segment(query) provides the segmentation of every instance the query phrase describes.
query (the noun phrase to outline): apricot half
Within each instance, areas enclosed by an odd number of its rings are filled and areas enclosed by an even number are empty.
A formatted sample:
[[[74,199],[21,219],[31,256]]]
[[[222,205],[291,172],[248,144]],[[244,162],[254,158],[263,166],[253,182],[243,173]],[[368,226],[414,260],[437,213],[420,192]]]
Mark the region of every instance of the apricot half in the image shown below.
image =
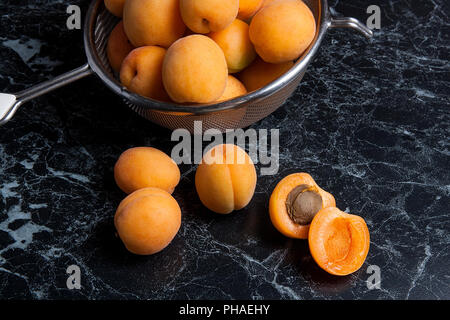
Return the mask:
[[[319,211],[314,218],[310,226],[308,239],[310,251],[314,259],[319,266],[330,274],[344,276],[357,271],[363,264],[367,256],[370,245],[370,237],[368,228],[363,218],[355,215],[345,213],[334,207],[328,207]]]
[[[127,150],[121,154],[114,167],[114,174],[115,180],[120,189],[129,194],[137,190],[148,187],[154,187],[159,188],[171,194],[180,181],[180,171],[176,163],[170,157],[160,150],[150,147],[135,147]]]
[[[287,237],[301,239],[307,239],[310,224],[314,216],[323,208],[332,207],[336,205],[334,197],[329,193],[320,188],[311,176],[306,173],[296,173],[288,176],[281,180],[275,188],[270,198],[269,205],[269,212],[271,221],[277,230]]]
[[[270,63],[280,63],[295,60],[305,51],[312,42],[316,33],[316,24],[315,19],[310,9],[303,1],[295,0],[282,0],[273,2],[259,10],[253,18],[250,25],[250,38],[255,47],[256,51],[263,60]]]
[[[150,255],[159,252],[168,246],[179,230],[181,223],[181,210],[176,200],[170,194],[163,190],[156,188],[145,188],[132,193],[121,202],[116,212],[114,219],[114,223],[119,236],[125,246],[130,252],[140,255]]]
[[[214,147],[205,154],[200,165],[197,169],[195,177],[195,184],[197,192],[202,203],[210,210],[222,214],[228,214],[235,210],[239,210],[247,206],[254,194],[256,185],[257,177],[254,165],[248,154],[238,146],[229,144],[223,144]]]

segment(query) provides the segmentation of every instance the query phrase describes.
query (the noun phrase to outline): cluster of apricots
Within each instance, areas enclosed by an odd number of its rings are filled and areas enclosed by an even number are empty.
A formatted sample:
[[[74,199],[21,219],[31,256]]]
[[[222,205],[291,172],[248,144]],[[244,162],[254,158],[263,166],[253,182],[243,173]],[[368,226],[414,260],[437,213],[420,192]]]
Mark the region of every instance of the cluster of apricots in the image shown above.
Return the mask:
[[[171,101],[177,103],[215,103],[235,98],[260,88],[277,79],[294,65],[294,61],[302,55],[312,42],[316,33],[316,23],[310,8],[302,0],[105,0],[105,6],[113,14],[122,19],[112,31],[107,44],[107,55],[113,70],[119,74],[122,85],[131,91],[145,97],[161,101]]]
[[[321,268],[333,275],[347,275],[356,271],[362,266],[368,253],[370,242],[369,232],[365,222],[361,217],[339,211],[333,196],[320,188],[312,177],[306,173],[295,173],[286,177],[277,184],[270,198],[269,207],[270,218],[275,228],[287,237],[299,239],[308,239],[310,251],[314,259]],[[175,162],[162,151],[149,147],[127,149],[119,158],[114,168],[114,174],[117,185],[128,195],[120,204],[114,218],[115,226],[119,236],[129,251],[141,255],[148,255],[156,253],[166,248],[179,231],[181,224],[181,209],[172,195],[180,179],[180,171]],[[249,155],[240,147],[230,144],[223,144],[214,147],[205,153],[195,175],[195,186],[201,202],[211,211],[222,214],[227,214],[244,208],[250,203],[255,191],[257,180],[255,167]]]

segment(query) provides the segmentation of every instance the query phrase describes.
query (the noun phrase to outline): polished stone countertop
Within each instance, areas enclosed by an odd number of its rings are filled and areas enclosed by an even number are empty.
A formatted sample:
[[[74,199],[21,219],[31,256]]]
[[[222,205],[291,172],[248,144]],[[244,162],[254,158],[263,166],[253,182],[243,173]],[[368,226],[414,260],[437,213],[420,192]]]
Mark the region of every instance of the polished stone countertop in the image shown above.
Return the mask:
[[[201,205],[194,187],[195,165],[181,165],[182,179],[173,196],[179,201],[183,213],[181,230],[167,250],[150,257],[139,257],[128,253],[115,234],[113,219],[115,208],[124,196],[113,181],[113,165],[122,151],[133,146],[153,146],[169,153],[175,144],[170,138],[171,132],[141,118],[128,108],[95,77],[88,78],[31,101],[22,107],[11,122],[0,128],[0,299],[7,299],[399,299],[450,299],[450,213],[449,92],[450,88],[448,0],[331,1],[330,5],[339,12],[366,21],[368,5],[379,4],[382,14],[381,27],[370,42],[354,31],[342,29],[330,30],[300,86],[284,106],[251,128],[280,130],[280,171],[274,176],[259,176],[255,197],[246,209],[227,216],[214,215]],[[268,215],[268,200],[276,183],[290,172],[308,171],[323,188],[334,194],[341,209],[364,217],[370,230],[371,245],[367,260],[357,273],[345,277],[334,277],[319,269],[312,259],[306,241],[286,239],[273,228]],[[82,31],[66,29],[66,9],[69,4],[79,4],[85,13],[89,0],[2,0],[0,4],[0,92],[16,92],[85,64]],[[80,266],[82,290],[68,290],[66,268],[71,265]],[[379,266],[381,274],[381,288],[370,290],[367,286],[368,266]]]

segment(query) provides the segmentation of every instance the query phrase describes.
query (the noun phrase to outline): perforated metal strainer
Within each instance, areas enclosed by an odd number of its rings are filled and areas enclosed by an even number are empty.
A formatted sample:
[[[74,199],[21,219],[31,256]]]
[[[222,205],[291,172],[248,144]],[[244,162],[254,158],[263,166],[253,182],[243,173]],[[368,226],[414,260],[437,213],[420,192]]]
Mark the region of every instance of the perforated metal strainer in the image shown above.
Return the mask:
[[[350,18],[334,17],[330,12],[327,0],[303,0],[313,12],[318,27],[314,41],[304,54],[300,57],[292,68],[277,80],[258,90],[232,100],[214,104],[194,105],[180,105],[162,102],[145,98],[129,91],[123,87],[115,76],[109,64],[106,53],[107,40],[118,19],[109,13],[105,8],[102,0],[93,0],[87,13],[84,29],[84,42],[88,63],[83,66],[51,80],[14,94],[0,94],[0,125],[4,124],[10,120],[22,104],[34,98],[94,73],[113,91],[120,96],[128,106],[142,116],[155,123],[170,129],[184,128],[193,133],[195,121],[202,121],[202,131],[212,128],[224,131],[228,129],[244,128],[264,118],[281,106],[294,91],[303,77],[308,66],[317,52],[326,32],[330,28],[346,27],[356,29],[367,37],[372,37],[372,31],[356,19]]]

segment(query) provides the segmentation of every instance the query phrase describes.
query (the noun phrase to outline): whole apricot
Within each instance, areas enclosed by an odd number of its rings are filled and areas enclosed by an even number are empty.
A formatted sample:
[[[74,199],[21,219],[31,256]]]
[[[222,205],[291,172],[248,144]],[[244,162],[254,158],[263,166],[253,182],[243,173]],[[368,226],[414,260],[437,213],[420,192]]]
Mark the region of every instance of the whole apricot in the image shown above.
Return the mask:
[[[121,202],[116,212],[114,219],[114,223],[118,234],[127,249],[134,254],[143,255],[150,255],[159,252],[168,246],[178,232],[181,225],[181,210],[176,200],[170,194],[163,190],[156,188],[145,188],[132,193]]]
[[[125,3],[123,17],[125,31],[132,44],[136,47],[157,45],[162,47],[167,48],[184,34],[186,27],[183,22],[180,14],[179,5],[179,0],[127,0]]]
[[[162,69],[164,58],[166,53],[166,49],[156,46],[144,46],[133,50],[124,60],[120,72],[121,83],[128,89],[133,92],[141,95],[145,97],[152,98],[158,100],[165,101],[169,100],[168,96],[164,88],[162,80]]]
[[[216,101],[222,95],[225,90],[228,74],[227,64],[222,49],[211,39],[202,35],[192,35],[178,40],[168,49],[163,66],[163,82],[166,90],[172,100],[179,103],[207,103]]]
[[[123,61],[128,54],[135,48],[130,42],[127,37],[125,33],[122,20],[116,26],[112,31],[109,37],[107,45],[107,56],[111,66],[114,71],[119,72]]]
[[[228,214],[235,210],[239,210],[247,206],[254,194],[256,185],[257,177],[254,165],[248,154],[238,146],[229,144],[222,144],[214,147],[205,154],[200,165],[198,166],[195,177],[195,183],[197,192],[202,203],[210,210],[222,214]]]
[[[121,18],[123,15],[123,10],[125,3],[126,0],[104,0],[105,7],[107,8],[109,12],[110,12],[114,15]]]
[[[239,5],[238,18],[242,20],[247,20],[253,17],[256,12],[260,9],[263,4],[264,0],[239,0]]]
[[[114,174],[115,180],[120,189],[129,194],[142,188],[153,187],[159,188],[171,194],[180,181],[180,172],[177,165],[168,155],[157,149],[150,147],[135,147],[127,150],[121,154],[114,167]]]
[[[263,87],[267,85],[281,76],[289,70],[295,64],[291,61],[279,64],[273,64],[265,62],[261,59],[257,58],[249,67],[245,69],[240,73],[239,78],[245,86],[249,92],[254,91]]]
[[[256,52],[249,38],[249,28],[248,24],[236,18],[233,23],[226,28],[220,31],[210,33],[209,37],[215,41],[220,46],[224,53],[227,63],[229,73],[236,73],[247,67],[256,57]]]
[[[316,24],[314,16],[309,8],[303,1],[295,0],[285,0],[281,1],[276,1],[259,10],[253,18],[250,25],[250,38],[255,47],[256,51],[263,60],[270,63],[281,63],[294,60],[300,57],[312,42],[316,33]]]
[[[185,24],[194,32],[204,34],[224,29],[232,23],[237,16],[239,8],[239,0],[180,0],[180,7],[181,15]]]
[[[239,80],[234,77],[230,75],[228,77],[227,85],[225,91],[221,97],[216,102],[220,102],[233,99],[240,96],[244,95],[248,92],[247,91],[245,87]]]

